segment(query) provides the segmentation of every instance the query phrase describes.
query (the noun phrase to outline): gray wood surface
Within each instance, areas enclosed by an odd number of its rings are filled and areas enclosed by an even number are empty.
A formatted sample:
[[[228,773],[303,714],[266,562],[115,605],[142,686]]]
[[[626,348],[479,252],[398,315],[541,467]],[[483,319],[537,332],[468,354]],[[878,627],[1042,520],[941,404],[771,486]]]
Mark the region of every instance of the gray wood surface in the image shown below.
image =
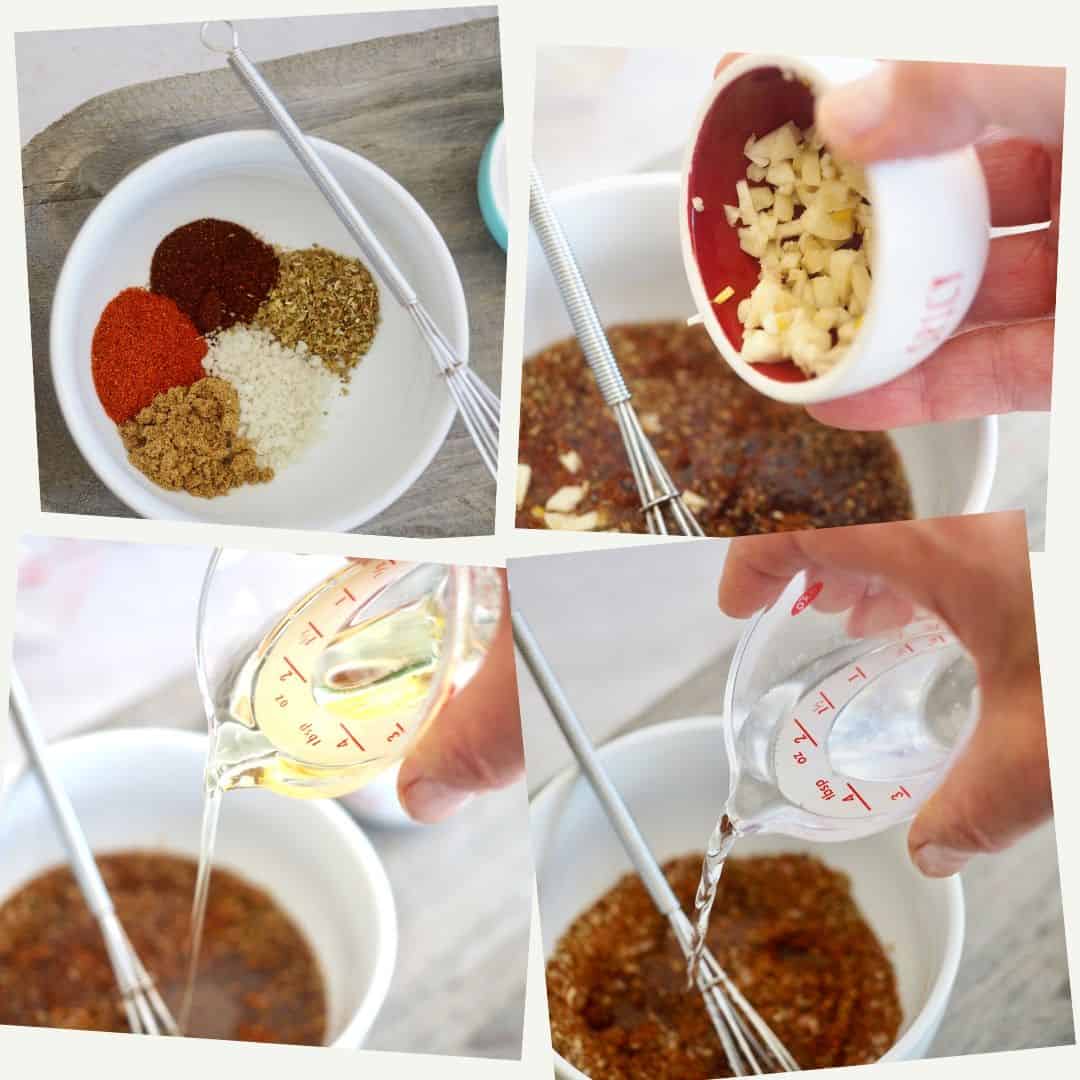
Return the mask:
[[[439,228],[455,258],[469,303],[472,365],[497,391],[500,379],[505,257],[483,224],[476,198],[477,167],[486,141],[503,116],[497,19],[484,18],[460,25],[286,57],[261,66],[303,129],[360,153],[390,173],[419,200]],[[111,186],[148,158],[183,141],[226,130],[268,126],[264,118],[231,71],[225,69],[134,85],[89,100],[28,142],[22,155],[41,502],[44,511],[131,517],[133,512],[107,490],[83,459],[68,432],[57,404],[48,365],[48,323],[51,300],[64,256],[84,220]],[[362,527],[365,533],[427,537],[490,534],[494,526],[494,486],[459,419],[438,456],[411,490],[385,512]]]
[[[397,1052],[520,1060],[533,876],[528,840],[527,797],[523,781],[504,790],[475,798],[449,821],[436,826],[401,828],[363,826],[386,869],[394,892],[399,926],[398,956],[390,991],[363,1048]],[[204,731],[204,715],[193,673],[165,685],[145,699],[104,719],[100,727],[139,727],[171,722],[190,730]]]
[[[929,1054],[937,1057],[1072,1044],[1075,1040],[1054,826],[1049,823],[1006,852],[974,859],[962,873],[967,919],[965,944],[957,981],[942,1025]],[[731,655],[730,651],[629,719],[619,733],[686,716],[719,712]]]

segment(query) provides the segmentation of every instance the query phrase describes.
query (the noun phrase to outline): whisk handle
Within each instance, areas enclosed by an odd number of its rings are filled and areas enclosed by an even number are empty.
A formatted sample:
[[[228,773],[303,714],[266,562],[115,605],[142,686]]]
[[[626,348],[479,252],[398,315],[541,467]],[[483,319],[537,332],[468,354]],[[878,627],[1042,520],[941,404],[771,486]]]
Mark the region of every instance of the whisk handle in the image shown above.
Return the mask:
[[[402,305],[408,307],[417,303],[417,295],[337,180],[315,152],[281,101],[242,49],[236,44],[226,52],[227,62],[266,114],[354,240],[374,270]]]
[[[600,763],[594,748],[526,621],[519,611],[512,609],[511,616],[515,643],[569,745],[582,771],[600,802],[658,910],[666,917],[681,909],[679,903],[625,803]]]
[[[607,405],[612,406],[628,401],[631,397],[608,341],[591,295],[560,222],[551,208],[539,173],[534,164],[530,168],[530,221],[555,280],[574,329],[575,334]]]
[[[112,901],[102,879],[86,836],[81,827],[70,799],[55,774],[49,761],[44,741],[36,723],[25,687],[16,671],[12,668],[10,676],[9,708],[14,722],[45,795],[59,832],[68,852],[72,870],[92,913],[99,921],[109,919],[114,913]]]

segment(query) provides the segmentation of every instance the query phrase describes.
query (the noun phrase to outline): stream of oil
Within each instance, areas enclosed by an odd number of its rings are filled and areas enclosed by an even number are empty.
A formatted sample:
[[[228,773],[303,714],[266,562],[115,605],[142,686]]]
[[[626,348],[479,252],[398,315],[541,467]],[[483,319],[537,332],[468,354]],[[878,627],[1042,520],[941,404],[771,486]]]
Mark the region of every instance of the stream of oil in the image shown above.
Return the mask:
[[[303,742],[283,747],[260,727],[252,705],[263,644],[235,668],[233,684],[223,698],[210,736],[198,867],[190,926],[187,976],[177,1022],[182,1034],[189,1025],[202,947],[213,860],[224,792],[243,787],[262,787],[294,798],[331,797],[357,790],[393,764],[400,755],[389,750],[365,753],[334,766],[306,767],[302,760]],[[370,732],[386,746],[380,735],[391,720],[409,727],[421,718],[440,659],[446,623],[435,595],[424,595],[358,624],[348,624],[331,637],[322,655],[305,674],[318,707],[333,720],[345,718],[365,745],[376,745],[364,737]]]

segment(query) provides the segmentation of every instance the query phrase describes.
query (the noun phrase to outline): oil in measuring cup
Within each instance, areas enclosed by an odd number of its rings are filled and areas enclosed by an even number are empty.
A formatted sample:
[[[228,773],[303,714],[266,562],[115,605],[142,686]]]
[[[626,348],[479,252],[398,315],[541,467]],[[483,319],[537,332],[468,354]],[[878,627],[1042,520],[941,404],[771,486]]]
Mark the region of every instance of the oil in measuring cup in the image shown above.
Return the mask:
[[[725,693],[724,732],[730,779],[725,810],[708,842],[696,903],[695,956],[700,954],[723,864],[739,836],[760,832],[782,833],[813,840],[833,841],[865,836],[910,819],[940,783],[977,717],[979,698],[975,667],[967,652],[940,618],[922,614],[892,633],[868,638],[850,638],[846,632],[846,614],[823,613],[811,605],[821,586],[798,575],[782,596],[750,624],[735,650]]]
[[[357,560],[336,569],[281,612],[220,671],[211,690],[211,749],[207,783],[223,788],[266,787],[297,798],[342,795],[361,786],[395,763],[453,691],[465,683],[485,653],[501,610],[501,588],[493,570],[385,560]]]

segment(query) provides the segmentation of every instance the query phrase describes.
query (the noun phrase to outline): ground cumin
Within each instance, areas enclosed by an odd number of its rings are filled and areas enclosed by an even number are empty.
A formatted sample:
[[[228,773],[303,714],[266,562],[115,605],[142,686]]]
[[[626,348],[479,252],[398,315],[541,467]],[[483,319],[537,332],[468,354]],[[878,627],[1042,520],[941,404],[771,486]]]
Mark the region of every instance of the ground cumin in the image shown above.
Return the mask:
[[[854,903],[847,877],[808,855],[779,855],[728,860],[724,871],[707,941],[716,958],[805,1069],[874,1062],[894,1043],[902,1015],[893,968],[882,946]],[[733,1075],[698,993],[686,991],[686,964],[665,918],[658,914],[637,876],[628,875],[577,919],[558,942],[546,969],[553,1046],[564,1058],[594,1080],[705,1080]],[[669,860],[663,869],[686,911],[691,912],[701,866],[700,853]]]
[[[158,486],[170,490],[181,490],[197,496],[210,497],[221,495],[242,484],[266,482],[273,478],[273,470],[258,466],[255,451],[249,441],[238,434],[239,401],[236,389],[225,380],[209,376],[187,387],[174,387],[159,395],[131,421],[120,426],[120,432],[131,463]]]

